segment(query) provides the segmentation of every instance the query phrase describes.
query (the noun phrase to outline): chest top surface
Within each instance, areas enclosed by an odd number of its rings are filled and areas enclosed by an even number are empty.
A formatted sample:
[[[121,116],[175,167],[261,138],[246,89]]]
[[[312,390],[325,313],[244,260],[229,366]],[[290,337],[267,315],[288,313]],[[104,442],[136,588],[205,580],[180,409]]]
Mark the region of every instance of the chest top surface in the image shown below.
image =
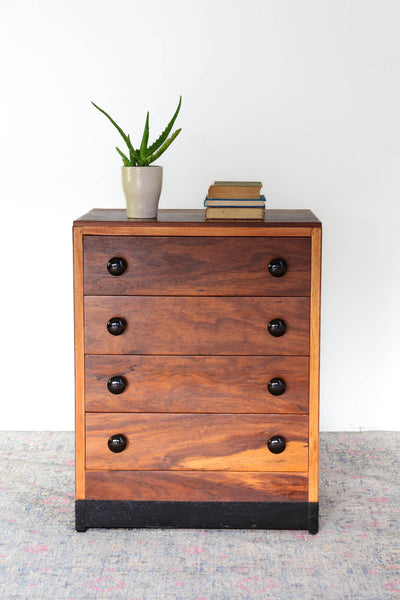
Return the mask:
[[[153,228],[167,228],[172,226],[177,228],[200,227],[210,229],[252,229],[257,230],[271,228],[289,228],[308,227],[317,228],[321,227],[321,223],[312,211],[303,209],[289,210],[280,209],[276,210],[266,210],[264,220],[206,220],[204,210],[186,209],[169,209],[159,210],[157,219],[127,219],[126,209],[109,209],[95,208],[74,221],[74,227],[97,227],[101,228],[114,227],[132,228],[132,234],[135,229],[152,227]]]

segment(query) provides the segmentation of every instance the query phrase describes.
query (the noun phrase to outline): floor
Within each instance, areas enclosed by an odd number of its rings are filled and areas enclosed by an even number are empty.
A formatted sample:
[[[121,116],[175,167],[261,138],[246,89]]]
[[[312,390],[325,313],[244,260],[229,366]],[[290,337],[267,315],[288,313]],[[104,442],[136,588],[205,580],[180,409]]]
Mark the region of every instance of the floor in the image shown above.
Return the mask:
[[[10,600],[16,598],[69,600],[112,599],[146,600],[161,599],[220,600],[224,599],[297,600],[383,600],[400,597],[400,433],[387,432],[343,433],[321,433],[320,530],[316,536],[300,531],[196,530],[90,530],[78,534],[74,528],[74,477],[73,434],[69,432],[2,432],[0,438],[0,600]]]

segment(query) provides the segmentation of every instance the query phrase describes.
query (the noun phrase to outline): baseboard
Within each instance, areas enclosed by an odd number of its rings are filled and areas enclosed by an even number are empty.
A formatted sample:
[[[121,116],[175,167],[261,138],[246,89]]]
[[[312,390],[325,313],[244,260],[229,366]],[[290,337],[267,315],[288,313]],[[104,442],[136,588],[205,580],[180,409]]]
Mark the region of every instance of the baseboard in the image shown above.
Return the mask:
[[[88,528],[195,528],[206,529],[210,528],[223,529],[227,528],[236,529],[304,529],[315,535],[318,531],[318,503],[298,502],[223,502],[135,501],[101,500],[76,500],[76,530],[84,532]]]

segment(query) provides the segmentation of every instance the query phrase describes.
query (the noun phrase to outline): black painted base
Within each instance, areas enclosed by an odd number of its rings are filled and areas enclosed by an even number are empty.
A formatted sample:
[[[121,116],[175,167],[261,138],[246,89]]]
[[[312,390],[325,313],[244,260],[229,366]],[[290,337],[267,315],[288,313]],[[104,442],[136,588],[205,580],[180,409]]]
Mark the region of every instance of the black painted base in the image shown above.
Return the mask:
[[[298,502],[212,502],[148,501],[76,500],[76,530],[82,532],[89,528],[197,528],[204,529],[213,528],[222,529],[226,528],[237,529],[305,529],[315,535],[318,531],[318,503]]]

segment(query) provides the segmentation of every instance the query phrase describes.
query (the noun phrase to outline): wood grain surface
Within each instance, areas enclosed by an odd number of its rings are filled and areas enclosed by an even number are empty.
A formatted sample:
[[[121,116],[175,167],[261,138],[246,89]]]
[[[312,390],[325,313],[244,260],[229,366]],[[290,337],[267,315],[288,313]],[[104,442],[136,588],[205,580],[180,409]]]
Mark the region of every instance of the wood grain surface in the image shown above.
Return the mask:
[[[309,298],[288,298],[200,297],[105,296],[85,296],[85,354],[170,354],[181,355],[309,355]],[[128,325],[122,335],[113,336],[107,331],[106,324],[111,317],[124,317]],[[281,337],[273,337],[268,333],[267,324],[274,318],[283,318],[287,326],[287,332]]]
[[[76,497],[102,500],[259,502],[318,501],[319,324],[320,310],[321,223],[310,210],[266,210],[264,221],[206,221],[204,210],[160,210],[156,220],[128,220],[123,209],[95,209],[74,222],[76,385]],[[106,387],[109,376],[123,374],[129,382],[125,393],[113,396]],[[129,266],[120,278],[109,275],[106,266],[112,256],[124,256]],[[129,441],[126,450],[116,455],[106,446],[110,434],[123,433]],[[119,337],[107,333],[107,320],[118,315],[127,319],[127,330]],[[274,279],[268,272],[268,262],[281,256],[289,266],[286,276]],[[283,318],[287,324],[287,334],[277,339],[268,334],[267,325],[272,318]],[[288,440],[285,452],[275,455],[266,448],[269,437],[280,434]],[[287,391],[276,398],[267,391],[268,380],[279,376],[285,378]]]
[[[212,237],[84,236],[84,289],[86,295],[158,295],[287,296],[310,296],[310,238]],[[123,257],[127,263],[127,270],[121,276],[112,276],[107,270],[108,260],[116,256]],[[274,258],[284,258],[288,266],[288,271],[284,276],[277,278],[269,274],[268,265]]]
[[[309,438],[309,463],[310,467],[309,476],[309,502],[318,502],[319,492],[319,395],[320,359],[320,315],[321,293],[321,269],[322,233],[321,229],[314,229],[312,237],[312,290],[310,306],[310,380],[309,389],[310,397],[309,401],[310,407]]]
[[[306,473],[221,472],[203,471],[86,471],[86,499],[111,500],[162,501],[190,501],[194,502],[209,501],[265,502],[270,501],[278,502],[287,501],[307,501],[307,492],[308,478]]]
[[[214,356],[174,356],[86,355],[85,362],[86,411],[95,412],[151,412],[228,413],[308,413],[308,357]],[[126,378],[128,384],[123,394],[115,395],[109,392],[107,386],[108,378],[119,374]],[[268,382],[275,377],[282,377],[286,383],[286,391],[280,396],[272,396],[267,389]]]
[[[166,225],[174,224],[178,227],[189,225],[196,227],[196,232],[202,224],[211,229],[215,228],[215,224],[205,222],[205,209],[160,209],[156,219],[127,219],[126,209],[114,209],[95,208],[74,221],[74,226],[81,226],[94,225],[108,227],[119,225],[131,227],[131,231],[142,228],[146,228],[150,225],[161,228]],[[305,226],[320,227],[321,223],[311,210],[304,209],[266,209],[264,221],[226,221],[217,224],[219,228],[243,228],[244,226],[255,229],[264,229],[270,227],[273,223],[273,227],[292,227]]]
[[[230,415],[178,414],[86,413],[86,470],[173,470],[250,471],[308,471],[308,417],[301,415]],[[128,441],[126,449],[119,453],[113,453],[108,448],[108,438],[114,434],[124,434]],[[283,435],[286,440],[286,448],[281,454],[272,454],[267,447],[268,438],[275,435]]]
[[[84,313],[83,290],[83,245],[81,228],[74,226],[73,233],[73,258],[74,280],[74,321],[75,325],[74,332],[75,368],[75,491],[76,499],[83,499],[85,495],[85,384],[84,379],[85,375],[84,370]]]

